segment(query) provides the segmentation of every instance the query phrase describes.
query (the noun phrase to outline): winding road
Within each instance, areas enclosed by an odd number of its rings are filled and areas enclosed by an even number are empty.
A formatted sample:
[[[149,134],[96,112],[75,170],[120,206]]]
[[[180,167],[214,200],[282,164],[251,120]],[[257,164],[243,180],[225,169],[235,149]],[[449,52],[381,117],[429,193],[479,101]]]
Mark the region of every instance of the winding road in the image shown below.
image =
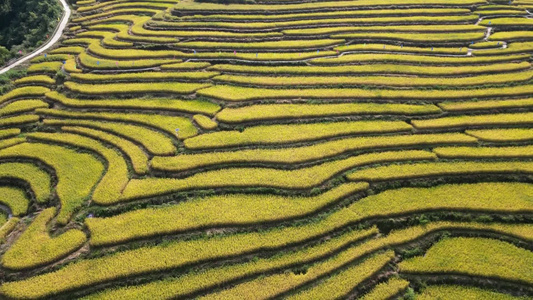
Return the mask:
[[[37,56],[55,44],[60,38],[66,26],[71,15],[71,11],[66,1],[67,0],[59,0],[63,7],[63,13],[62,18],[59,25],[56,29],[53,36],[47,43],[40,47],[25,55],[9,65],[5,67],[0,70],[0,75],[23,63]]]

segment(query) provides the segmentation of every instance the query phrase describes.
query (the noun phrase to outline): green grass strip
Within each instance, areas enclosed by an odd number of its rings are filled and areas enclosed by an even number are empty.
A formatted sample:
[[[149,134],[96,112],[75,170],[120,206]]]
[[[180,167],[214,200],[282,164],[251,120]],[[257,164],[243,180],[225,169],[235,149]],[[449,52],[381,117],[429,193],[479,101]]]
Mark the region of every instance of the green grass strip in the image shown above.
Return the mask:
[[[459,237],[444,239],[435,244],[427,251],[425,255],[412,258],[401,262],[399,265],[400,272],[422,274],[428,273],[435,274],[445,274],[451,272],[455,274],[459,273],[471,276],[500,278],[529,284],[533,284],[533,252],[516,246],[507,242],[485,238],[476,238]]]
[[[249,225],[287,220],[312,214],[353,194],[368,188],[368,183],[351,183],[342,185],[320,195],[311,197],[290,197],[266,195],[234,194],[218,196],[212,196],[184,202],[166,207],[142,209],[106,218],[96,218],[86,219],[85,222],[91,233],[91,245],[102,245],[120,243],[135,239],[212,227],[232,225]],[[224,207],[223,212],[218,207]]]
[[[204,134],[188,139],[184,141],[185,147],[192,149],[200,149],[226,147],[250,145],[267,144],[292,143],[297,142],[319,140],[324,138],[355,134],[384,133],[407,131],[411,130],[412,126],[402,121],[349,121],[347,122],[313,123],[309,124],[271,125],[266,125],[249,127],[241,131],[222,131]]]
[[[43,162],[52,167],[57,175],[58,181],[56,188],[57,195],[61,204],[61,209],[57,217],[57,222],[61,224],[66,224],[69,220],[71,215],[88,199],[93,188],[98,182],[104,171],[104,167],[100,161],[91,155],[77,152],[73,150],[59,146],[39,143],[24,143],[0,150],[0,158],[24,158],[35,159]]]
[[[64,257],[82,246],[87,239],[83,231],[76,229],[71,229],[55,237],[51,237],[47,231],[47,223],[55,216],[56,208],[49,208],[42,211],[34,220],[31,224],[5,253],[2,259],[2,265],[8,269],[17,270],[27,269],[48,264],[58,260]]]
[[[216,115],[217,120],[226,123],[238,123],[269,120],[309,118],[337,116],[344,116],[374,114],[410,115],[429,114],[441,113],[440,109],[433,105],[424,105],[402,104],[386,103],[382,104],[376,103],[341,103],[337,104],[264,104],[233,108],[229,107],[225,108]]]

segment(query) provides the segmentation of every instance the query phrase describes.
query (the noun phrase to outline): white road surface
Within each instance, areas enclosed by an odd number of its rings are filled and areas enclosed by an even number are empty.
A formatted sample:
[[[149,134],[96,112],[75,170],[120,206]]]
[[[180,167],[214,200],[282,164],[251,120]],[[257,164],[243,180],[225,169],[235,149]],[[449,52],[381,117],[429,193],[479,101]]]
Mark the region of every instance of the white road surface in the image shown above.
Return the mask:
[[[0,75],[23,63],[39,55],[55,44],[60,38],[68,22],[71,15],[71,11],[66,1],[67,0],[59,0],[63,7],[63,13],[62,18],[58,27],[57,27],[53,36],[46,44],[36,49],[30,53],[20,58],[13,63],[5,67],[0,70]]]

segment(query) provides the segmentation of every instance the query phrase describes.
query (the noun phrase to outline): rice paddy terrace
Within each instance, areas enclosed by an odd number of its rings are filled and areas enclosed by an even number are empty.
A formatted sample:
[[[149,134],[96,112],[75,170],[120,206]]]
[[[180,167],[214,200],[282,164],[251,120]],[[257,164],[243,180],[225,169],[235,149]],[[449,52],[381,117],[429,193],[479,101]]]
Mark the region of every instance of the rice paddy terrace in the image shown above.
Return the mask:
[[[15,80],[15,88],[0,97],[0,299],[101,299],[338,299],[531,299],[533,295],[533,88],[531,58],[533,51],[533,1],[441,0],[262,0],[231,4],[169,0],[78,1],[67,32],[56,48],[32,60],[26,77]]]

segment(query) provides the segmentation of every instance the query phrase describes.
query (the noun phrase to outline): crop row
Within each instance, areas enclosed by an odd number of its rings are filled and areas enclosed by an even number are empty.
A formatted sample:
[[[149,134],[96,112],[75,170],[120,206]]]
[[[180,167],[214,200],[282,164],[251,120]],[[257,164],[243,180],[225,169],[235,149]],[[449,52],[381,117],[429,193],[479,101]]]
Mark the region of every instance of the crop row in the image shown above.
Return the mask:
[[[496,73],[508,71],[516,71],[529,69],[531,65],[526,61],[521,63],[494,64],[481,66],[416,66],[396,64],[347,65],[345,66],[262,66],[222,65],[215,65],[208,68],[213,71],[239,73],[251,74],[286,75],[337,75],[368,74],[372,75],[379,74],[398,74],[421,75],[440,75],[453,76],[486,73]]]
[[[370,291],[362,297],[362,300],[372,300],[389,299],[394,297],[401,293],[402,291],[406,290],[409,285],[409,282],[405,280],[399,278],[393,277],[387,281],[378,284]]]
[[[34,164],[10,162],[11,163],[0,163],[0,178],[11,178],[22,181],[28,184],[38,203],[43,203],[48,201],[51,195],[51,189],[52,183],[49,174]],[[13,209],[14,214],[18,216],[15,212],[20,210]]]
[[[533,106],[533,98],[528,98],[526,99],[518,99],[496,100],[475,101],[453,102],[443,102],[438,104],[443,110],[452,111],[486,110],[507,109],[529,108]]]
[[[265,187],[285,189],[308,189],[318,186],[338,174],[356,167],[379,163],[424,160],[436,160],[436,155],[432,152],[411,150],[413,151],[381,152],[349,157],[345,159],[328,162],[319,165],[293,170],[284,170],[268,168],[231,168],[199,173],[183,179],[163,178],[132,179],[125,188],[121,200],[125,200],[158,196],[174,192],[198,189],[205,189],[231,187]]]
[[[42,211],[18,238],[2,257],[2,265],[7,268],[15,270],[21,270],[49,264],[63,257],[81,247],[87,239],[83,231],[76,229],[71,229],[56,237],[52,237],[48,234],[47,227],[47,223],[55,216],[56,208],[49,208]]]
[[[507,294],[491,290],[483,289],[469,286],[447,285],[430,285],[424,289],[424,291],[417,295],[417,299],[424,300],[429,300],[448,297],[451,297],[455,299],[486,299],[509,300],[525,300],[529,298],[525,297],[514,296]]]
[[[205,228],[246,225],[277,221],[305,216],[368,187],[365,182],[355,184],[345,184],[314,198],[289,197],[277,197],[257,195],[243,195],[213,196],[169,207],[142,209],[107,218],[86,219],[86,223],[91,233],[91,245],[106,245],[126,242],[132,240]],[[516,213],[533,212],[533,205],[524,199],[532,190],[531,185],[518,183],[481,183],[479,184],[445,185],[432,188],[405,188],[390,190],[364,198],[350,205],[348,209],[354,213],[350,219],[352,224],[371,218],[387,218],[430,211],[467,211],[501,213]],[[218,207],[225,207],[224,212],[219,212]]]
[[[105,172],[93,192],[91,199],[98,204],[108,204],[116,202],[120,195],[122,190],[126,185],[129,179],[127,165],[123,157],[116,151],[103,145],[94,139],[75,134],[67,133],[51,133],[37,132],[28,134],[29,138],[45,143],[57,143],[64,144],[88,150],[98,154],[107,162],[107,167]]]
[[[238,146],[265,144],[272,144],[289,143],[318,140],[326,138],[354,134],[388,133],[409,131],[413,128],[408,124],[402,121],[349,121],[345,122],[318,123],[302,124],[296,124],[284,125],[280,124],[272,125],[264,125],[249,127],[242,131],[221,131],[203,134],[185,140],[184,145],[189,149],[203,149]]]
[[[38,160],[53,168],[57,176],[58,180],[56,188],[57,196],[61,204],[61,210],[58,215],[57,222],[61,224],[65,224],[69,221],[70,217],[82,204],[89,196],[94,186],[96,185],[104,171],[104,167],[99,160],[91,155],[77,152],[74,150],[50,144],[32,143],[23,143],[4,149],[0,150],[0,158],[26,159],[25,158]]]
[[[11,211],[12,215],[17,216],[21,216],[26,214],[29,204],[30,200],[26,196],[25,192],[21,189],[9,186],[2,186],[0,189],[0,195],[2,195],[2,199],[0,199],[0,203],[6,205]]]
[[[81,126],[98,130],[120,136],[124,140],[130,140],[142,146],[149,153],[153,155],[170,155],[175,153],[176,149],[171,140],[163,134],[157,131],[146,128],[146,127],[116,122],[95,121],[87,120],[71,120],[45,119],[43,124],[53,126],[64,126],[77,127]]]
[[[310,19],[333,18],[353,17],[384,16],[415,15],[466,15],[471,13],[471,11],[467,9],[457,8],[409,8],[405,9],[387,9],[365,10],[342,10],[329,12],[307,13],[298,13],[262,14],[219,14],[184,16],[178,19],[171,18],[171,20],[195,21],[200,22],[219,20],[232,21],[264,21]]]
[[[320,223],[316,224],[284,228],[261,233],[249,233],[199,240],[173,242],[165,245],[148,247],[122,252],[106,257],[79,261],[56,271],[20,281],[5,283],[0,289],[1,294],[15,298],[30,297],[43,297],[71,289],[86,287],[97,283],[150,272],[159,272],[191,263],[247,253],[261,249],[273,249],[315,236],[318,232],[329,232],[333,227]],[[193,271],[176,278],[153,282],[138,286],[123,287],[93,295],[95,299],[122,299],[126,298],[147,299],[184,296],[237,279],[299,264],[305,264],[323,257],[354,242],[377,232],[376,228],[364,231],[352,231],[313,247],[279,255],[269,258],[260,258],[244,263],[217,267],[197,272]],[[356,247],[350,247],[341,254],[349,262],[384,248],[402,244],[422,237],[436,231],[460,229],[473,230],[489,230],[516,235],[531,228],[526,225],[512,225],[438,222],[394,231],[386,236],[370,240]],[[350,215],[346,215],[344,222],[349,222]],[[313,234],[309,232],[309,227],[314,228]]]
[[[395,32],[413,32],[426,33],[435,32],[433,33],[442,32],[465,32],[482,31],[486,28],[476,25],[400,25],[396,26],[348,26],[330,27],[316,28],[294,29],[285,30],[281,31],[286,35],[291,36],[315,36],[339,33],[362,32],[386,32],[390,33]],[[404,51],[407,52],[410,47],[406,47]]]
[[[174,11],[178,11],[182,13],[187,11],[196,12],[202,11],[206,13],[209,11],[222,12],[233,14],[241,12],[249,13],[253,12],[271,14],[286,11],[294,12],[299,11],[324,10],[350,9],[361,7],[374,7],[385,6],[390,7],[391,5],[400,6],[419,6],[430,7],[434,6],[441,7],[445,6],[452,7],[464,7],[477,4],[486,4],[486,1],[472,0],[463,1],[459,0],[392,0],[362,0],[360,1],[326,1],[315,3],[283,4],[258,4],[251,5],[247,4],[234,4],[228,5],[212,3],[202,3],[190,1],[181,1],[174,7]]]
[[[404,273],[427,274],[458,273],[472,276],[507,279],[508,280],[522,282],[529,285],[533,284],[533,252],[516,246],[507,242],[485,238],[474,238],[458,237],[454,238],[444,239],[435,244],[426,252],[424,256],[419,256],[403,261],[399,265],[399,270]]]
[[[517,128],[513,129],[501,129],[479,130],[466,130],[465,132],[470,135],[475,137],[481,140],[492,142],[516,142],[533,140],[533,129]]]
[[[233,75],[223,75],[214,77],[213,80],[217,82],[248,85],[255,86],[272,86],[289,87],[300,86],[304,87],[323,86],[372,86],[370,85],[383,86],[414,87],[437,86],[457,87],[475,85],[505,84],[530,81],[533,76],[533,71],[525,71],[527,72],[490,75],[485,75],[461,78],[432,77],[428,78],[399,77],[383,76],[340,76],[336,77],[324,76],[295,76],[291,77],[287,76],[282,77]],[[407,73],[411,67],[403,66],[403,70]],[[380,73],[380,69],[378,65],[376,73]],[[426,67],[427,71],[431,72],[431,67]]]
[[[531,117],[533,113],[516,113],[512,114],[498,114],[476,115],[453,116],[434,119],[422,120],[413,120],[412,124],[415,128],[428,130],[429,129],[444,129],[468,127],[481,126],[513,125],[516,126],[520,125],[524,126],[532,123],[533,121]]]
[[[395,103],[338,103],[336,104],[278,104],[254,105],[235,108],[229,107],[225,108],[215,115],[218,120],[225,123],[233,123],[254,122],[268,120],[274,120],[306,118],[312,118],[334,116],[369,115],[412,115],[435,114],[442,112],[434,105],[419,105]],[[386,77],[391,81],[396,77]],[[408,78],[412,80],[415,78]]]
[[[27,112],[32,111],[38,108],[47,108],[49,107],[48,103],[45,102],[41,100],[18,100],[20,101],[16,101],[4,106],[4,107],[0,108],[0,116],[4,116],[14,114]]]
[[[144,151],[132,142],[128,140],[106,132],[83,127],[73,127],[65,126],[60,129],[63,131],[70,132],[83,135],[99,140],[101,140],[107,143],[115,146],[123,152],[128,157],[131,162],[134,172],[141,175],[148,173],[148,159]]]
[[[71,78],[82,81],[96,82],[103,81],[110,81],[114,82],[127,81],[139,81],[144,80],[148,81],[163,80],[173,80],[177,79],[196,80],[208,79],[220,74],[217,72],[145,72],[141,73],[131,73],[109,74],[93,74],[89,73],[77,74],[71,74]]]
[[[533,171],[533,164],[526,162],[509,161],[505,162],[480,162],[464,161],[462,162],[436,162],[408,164],[400,164],[376,167],[358,170],[346,176],[349,180],[356,181],[370,181],[375,182],[389,180],[405,180],[426,177],[462,175],[504,174],[531,174]]]
[[[36,112],[41,115],[51,117],[66,119],[105,120],[108,121],[130,123],[144,125],[165,132],[167,135],[176,136],[176,129],[179,129],[178,137],[181,139],[189,138],[197,134],[197,130],[188,118],[175,116],[156,114],[124,113],[98,112],[80,112],[66,111],[54,109],[37,109]]]
[[[317,263],[309,267],[304,274],[296,274],[288,272],[264,276],[254,280],[242,283],[231,288],[210,294],[200,298],[201,300],[214,299],[232,299],[253,297],[257,299],[268,299],[284,293],[290,292],[333,272],[338,269],[351,264],[350,256],[344,252],[343,252],[325,261]],[[286,299],[317,299],[336,299],[345,297],[359,284],[373,275],[381,269],[394,258],[394,251],[390,250],[380,254],[378,254],[365,260],[361,263],[349,266],[338,273],[320,281],[319,283],[296,294],[290,295]]]
[[[46,98],[68,107],[83,108],[96,108],[119,109],[136,109],[159,110],[180,112],[193,113],[200,113],[212,116],[214,116],[216,112],[220,110],[220,106],[211,102],[198,100],[161,99],[156,98],[144,99],[116,99],[94,100],[87,100],[71,98],[54,91],[45,94]]]
[[[513,97],[533,94],[533,85],[525,85],[509,87],[495,88],[487,88],[471,90],[370,90],[353,88],[337,89],[332,88],[330,89],[323,88],[311,89],[273,89],[241,87],[225,85],[217,85],[197,91],[197,95],[234,102],[260,100],[293,99],[307,98],[308,99],[353,99],[402,100],[408,99],[411,100],[426,100],[478,98]]]
[[[310,26],[316,27],[321,25],[328,26],[339,24],[377,25],[390,24],[400,25],[407,24],[430,24],[467,23],[474,23],[478,18],[478,16],[472,15],[465,15],[463,16],[407,16],[350,18],[314,19],[299,20],[295,21],[259,22],[237,22],[233,21],[229,22],[189,22],[185,21],[177,22],[162,22],[158,21],[150,22],[150,25],[157,27],[170,28],[202,28],[258,30],[296,28]]]
[[[151,164],[153,169],[174,172],[191,170],[198,168],[220,165],[247,163],[265,164],[269,163],[283,165],[295,164],[332,157],[356,151],[406,147],[426,147],[434,145],[472,144],[476,144],[476,139],[464,134],[454,133],[450,134],[434,134],[382,136],[380,137],[354,137],[320,143],[309,146],[285,148],[279,149],[256,149],[220,152],[213,152],[194,154],[187,154],[171,157],[157,156],[152,159]]]
[[[83,84],[70,81],[64,83],[65,87],[72,91],[83,94],[94,95],[123,94],[152,93],[163,93],[186,94],[191,94],[199,89],[211,86],[210,84],[192,83],[186,83],[166,82],[162,83],[158,82],[144,83],[120,83],[98,84]]]
[[[91,245],[101,245],[121,243],[136,239],[218,226],[245,225],[251,225],[261,223],[269,223],[297,218],[312,214],[327,206],[334,204],[351,195],[369,188],[367,183],[347,183],[317,196],[309,197],[291,197],[263,195],[236,194],[206,197],[166,207],[141,209],[111,217],[86,219],[85,222],[91,233]],[[218,207],[224,207],[224,210],[219,210]]]

